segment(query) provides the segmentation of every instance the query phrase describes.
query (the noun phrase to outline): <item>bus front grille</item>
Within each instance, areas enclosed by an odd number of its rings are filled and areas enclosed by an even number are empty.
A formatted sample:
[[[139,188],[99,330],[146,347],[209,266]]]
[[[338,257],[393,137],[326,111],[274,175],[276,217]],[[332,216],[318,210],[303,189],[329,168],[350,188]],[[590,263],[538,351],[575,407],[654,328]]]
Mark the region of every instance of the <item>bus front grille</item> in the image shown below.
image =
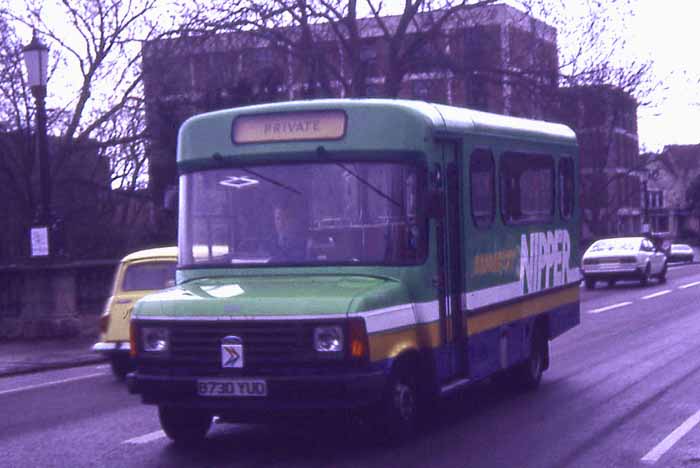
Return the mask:
[[[170,352],[165,366],[156,362],[146,362],[141,368],[160,373],[165,372],[178,375],[218,375],[223,376],[271,374],[276,375],[284,375],[294,370],[326,368],[339,359],[330,359],[315,352],[313,342],[314,323],[295,321],[239,321],[241,322],[170,323]],[[236,336],[241,340],[243,348],[243,368],[223,368],[222,363],[222,338]]]

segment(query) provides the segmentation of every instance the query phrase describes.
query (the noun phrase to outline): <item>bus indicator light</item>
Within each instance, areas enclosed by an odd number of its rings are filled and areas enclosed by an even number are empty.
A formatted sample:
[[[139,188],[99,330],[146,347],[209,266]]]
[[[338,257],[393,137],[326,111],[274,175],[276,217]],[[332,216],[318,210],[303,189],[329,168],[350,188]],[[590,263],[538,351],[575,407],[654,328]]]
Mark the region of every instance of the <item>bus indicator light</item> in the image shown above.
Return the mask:
[[[354,318],[349,320],[349,334],[348,334],[350,346],[349,347],[351,357],[357,359],[363,359],[368,357],[368,339],[364,320],[361,318]]]

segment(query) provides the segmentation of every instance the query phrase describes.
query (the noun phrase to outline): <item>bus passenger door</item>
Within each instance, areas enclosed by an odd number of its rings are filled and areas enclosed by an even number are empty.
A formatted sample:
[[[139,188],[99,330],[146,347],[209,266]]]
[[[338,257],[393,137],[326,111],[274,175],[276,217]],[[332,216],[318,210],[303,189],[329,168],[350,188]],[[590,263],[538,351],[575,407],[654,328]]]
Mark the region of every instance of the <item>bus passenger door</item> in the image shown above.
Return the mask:
[[[465,375],[467,371],[466,339],[461,308],[461,294],[463,274],[462,263],[460,204],[461,168],[459,143],[452,141],[448,141],[443,144],[443,159],[440,170],[441,174],[439,182],[443,215],[437,224],[438,264],[438,272],[437,285],[440,317],[441,347],[441,361],[446,364],[445,372],[448,378]]]

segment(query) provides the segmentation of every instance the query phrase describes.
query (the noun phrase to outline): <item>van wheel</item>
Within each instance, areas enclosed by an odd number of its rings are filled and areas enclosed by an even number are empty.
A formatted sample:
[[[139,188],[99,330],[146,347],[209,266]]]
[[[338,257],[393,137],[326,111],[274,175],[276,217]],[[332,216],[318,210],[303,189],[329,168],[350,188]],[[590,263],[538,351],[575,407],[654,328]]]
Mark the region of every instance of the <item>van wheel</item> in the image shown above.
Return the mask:
[[[547,364],[548,341],[541,327],[536,327],[533,331],[531,339],[531,347],[530,356],[523,362],[517,365],[513,371],[513,379],[516,387],[521,390],[526,391],[534,390],[539,386],[542,376]]]
[[[203,411],[191,408],[184,408],[165,406],[158,406],[159,416],[161,426],[166,435],[177,445],[188,446],[196,444],[204,439],[210,427],[212,420],[212,416]]]
[[[585,278],[585,287],[588,289],[593,289],[595,288],[596,280],[589,278]]]
[[[125,380],[126,374],[132,370],[130,359],[128,357],[118,356],[112,356],[110,359],[110,364],[111,370],[114,376],[119,380]]]
[[[641,285],[644,286],[648,285],[650,277],[650,265],[647,264],[647,265],[642,276],[640,280]]]
[[[388,384],[387,391],[380,405],[377,424],[381,437],[390,442],[399,442],[409,439],[415,432],[417,428],[419,405],[419,397],[415,375],[403,365],[402,367],[393,371]]]

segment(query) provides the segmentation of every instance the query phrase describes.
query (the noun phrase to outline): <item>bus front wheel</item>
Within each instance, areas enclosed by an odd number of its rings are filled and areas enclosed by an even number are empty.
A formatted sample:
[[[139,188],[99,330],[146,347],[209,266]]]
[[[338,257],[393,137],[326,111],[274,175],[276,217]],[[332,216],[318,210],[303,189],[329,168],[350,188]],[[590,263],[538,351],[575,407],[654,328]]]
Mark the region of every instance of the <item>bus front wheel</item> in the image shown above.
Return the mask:
[[[177,445],[187,446],[195,444],[203,440],[209,430],[212,420],[211,416],[203,411],[191,408],[185,408],[165,406],[158,407],[161,426],[166,435]]]
[[[390,378],[385,396],[382,400],[378,413],[377,429],[381,431],[382,437],[391,442],[398,442],[409,439],[415,432],[418,424],[419,398],[417,383],[415,376],[412,372],[405,368],[395,369]]]

